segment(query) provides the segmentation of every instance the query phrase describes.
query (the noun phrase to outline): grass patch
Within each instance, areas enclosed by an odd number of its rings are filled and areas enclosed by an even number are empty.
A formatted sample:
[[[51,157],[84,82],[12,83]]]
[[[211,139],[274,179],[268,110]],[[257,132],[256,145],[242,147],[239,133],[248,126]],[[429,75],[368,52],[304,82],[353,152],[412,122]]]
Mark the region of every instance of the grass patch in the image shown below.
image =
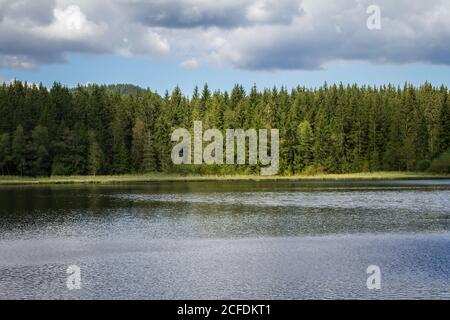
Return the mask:
[[[0,185],[16,185],[39,184],[109,184],[120,183],[143,182],[178,182],[201,181],[294,181],[335,180],[382,180],[405,179],[450,179],[450,174],[438,174],[407,172],[372,172],[370,173],[332,174],[303,175],[281,176],[234,175],[221,176],[217,175],[189,175],[185,176],[173,174],[150,174],[128,175],[96,176],[64,176],[42,177],[35,178],[27,177],[5,176],[0,176]]]

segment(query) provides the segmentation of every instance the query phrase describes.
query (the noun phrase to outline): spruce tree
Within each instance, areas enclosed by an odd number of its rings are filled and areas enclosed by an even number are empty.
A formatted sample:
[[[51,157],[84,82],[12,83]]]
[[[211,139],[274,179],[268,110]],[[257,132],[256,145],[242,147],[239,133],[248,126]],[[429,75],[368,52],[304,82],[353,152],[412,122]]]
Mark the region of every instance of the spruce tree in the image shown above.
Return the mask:
[[[27,164],[26,157],[26,139],[23,127],[20,124],[15,131],[13,136],[12,145],[12,157],[17,173],[21,176],[23,176],[25,172]]]

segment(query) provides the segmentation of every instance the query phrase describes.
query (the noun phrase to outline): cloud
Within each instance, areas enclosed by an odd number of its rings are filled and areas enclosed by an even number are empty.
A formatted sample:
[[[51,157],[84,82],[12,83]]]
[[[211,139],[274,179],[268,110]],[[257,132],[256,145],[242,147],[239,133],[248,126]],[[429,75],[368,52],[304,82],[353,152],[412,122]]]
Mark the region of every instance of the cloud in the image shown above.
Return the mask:
[[[48,9],[55,7],[55,0],[23,1],[25,0],[0,0],[0,22],[6,17],[23,23],[34,24],[32,23],[46,24],[51,23],[53,18],[52,11]]]
[[[381,8],[381,30],[369,30],[366,26],[368,6],[373,4],[372,0],[184,0],[41,0],[0,0],[0,66],[18,69],[31,69],[43,64],[64,62],[67,53],[111,54],[129,56],[169,57],[177,62],[182,68],[197,68],[199,64],[228,65],[243,69],[258,70],[297,69],[320,69],[335,61],[362,61],[393,64],[414,63],[450,64],[450,3],[446,0],[379,0],[375,3]]]
[[[65,62],[65,54],[70,53],[82,53],[123,55],[164,56],[170,53],[170,46],[168,40],[163,37],[156,28],[152,28],[126,19],[118,12],[111,12],[105,17],[95,14],[88,15],[85,10],[89,11],[102,12],[101,1],[93,3],[78,1],[76,5],[65,1],[43,1],[42,6],[37,12],[26,9],[29,4],[32,8],[36,1],[28,0],[11,1],[7,0],[0,0],[1,13],[0,18],[0,66],[18,69],[32,69],[42,64],[57,63]],[[108,9],[108,2],[103,3]]]
[[[225,33],[219,30],[205,35],[204,43],[210,43],[210,56],[219,61],[226,61],[239,68],[250,69],[319,69],[334,61],[368,61],[374,63],[392,63],[396,64],[417,62],[443,64],[450,64],[450,2],[442,0],[431,0],[426,2],[412,1],[379,1],[382,15],[382,30],[369,30],[366,26],[367,15],[366,10],[372,1],[346,1],[303,0],[302,5],[303,16],[297,17],[290,25],[256,25],[245,28],[238,28]]]
[[[198,60],[194,58],[189,59],[185,60],[180,63],[180,66],[186,69],[194,69],[199,67],[199,65],[200,65]]]
[[[124,12],[128,12],[130,16],[147,25],[171,28],[185,28],[202,27],[204,28],[213,26],[227,29],[257,23],[288,24],[296,15],[300,14],[299,7],[299,1],[287,0],[217,0],[213,1],[203,0],[176,0],[154,1],[134,0],[136,1],[120,1],[119,3]]]

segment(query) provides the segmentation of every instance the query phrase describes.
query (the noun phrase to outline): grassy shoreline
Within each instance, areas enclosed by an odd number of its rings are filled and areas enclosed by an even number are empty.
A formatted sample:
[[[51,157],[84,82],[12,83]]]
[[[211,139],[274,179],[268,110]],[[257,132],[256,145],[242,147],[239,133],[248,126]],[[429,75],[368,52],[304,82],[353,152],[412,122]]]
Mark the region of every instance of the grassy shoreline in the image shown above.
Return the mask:
[[[48,184],[108,184],[121,183],[144,182],[188,182],[225,181],[328,181],[361,180],[389,180],[398,179],[402,180],[421,179],[450,179],[450,175],[442,174],[419,173],[411,172],[373,172],[370,173],[332,174],[302,175],[288,176],[268,176],[246,175],[230,175],[226,176],[212,175],[195,175],[185,176],[173,174],[153,174],[131,175],[99,176],[61,176],[33,178],[29,177],[5,176],[0,176],[0,185],[25,185]]]

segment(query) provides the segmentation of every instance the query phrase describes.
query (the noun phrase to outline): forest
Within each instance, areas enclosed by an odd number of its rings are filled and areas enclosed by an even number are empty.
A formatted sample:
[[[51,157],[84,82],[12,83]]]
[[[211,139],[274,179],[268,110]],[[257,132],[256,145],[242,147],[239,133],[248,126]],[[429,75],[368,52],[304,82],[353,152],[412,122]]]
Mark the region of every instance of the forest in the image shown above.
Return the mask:
[[[139,174],[155,172],[189,174],[259,174],[259,165],[173,165],[170,156],[174,144],[169,137],[176,128],[193,128],[193,121],[202,121],[204,128],[235,129],[280,129],[280,175],[390,171],[450,172],[450,92],[445,86],[435,87],[427,82],[419,87],[406,84],[402,87],[390,85],[378,87],[351,85],[324,85],[318,88],[297,87],[291,90],[282,87],[259,90],[255,85],[248,92],[239,84],[230,91],[211,91],[207,85],[187,95],[178,87],[161,95],[151,90],[127,85],[108,86],[92,85],[69,88],[55,82],[51,88],[18,81],[0,85],[0,174],[22,176]]]

